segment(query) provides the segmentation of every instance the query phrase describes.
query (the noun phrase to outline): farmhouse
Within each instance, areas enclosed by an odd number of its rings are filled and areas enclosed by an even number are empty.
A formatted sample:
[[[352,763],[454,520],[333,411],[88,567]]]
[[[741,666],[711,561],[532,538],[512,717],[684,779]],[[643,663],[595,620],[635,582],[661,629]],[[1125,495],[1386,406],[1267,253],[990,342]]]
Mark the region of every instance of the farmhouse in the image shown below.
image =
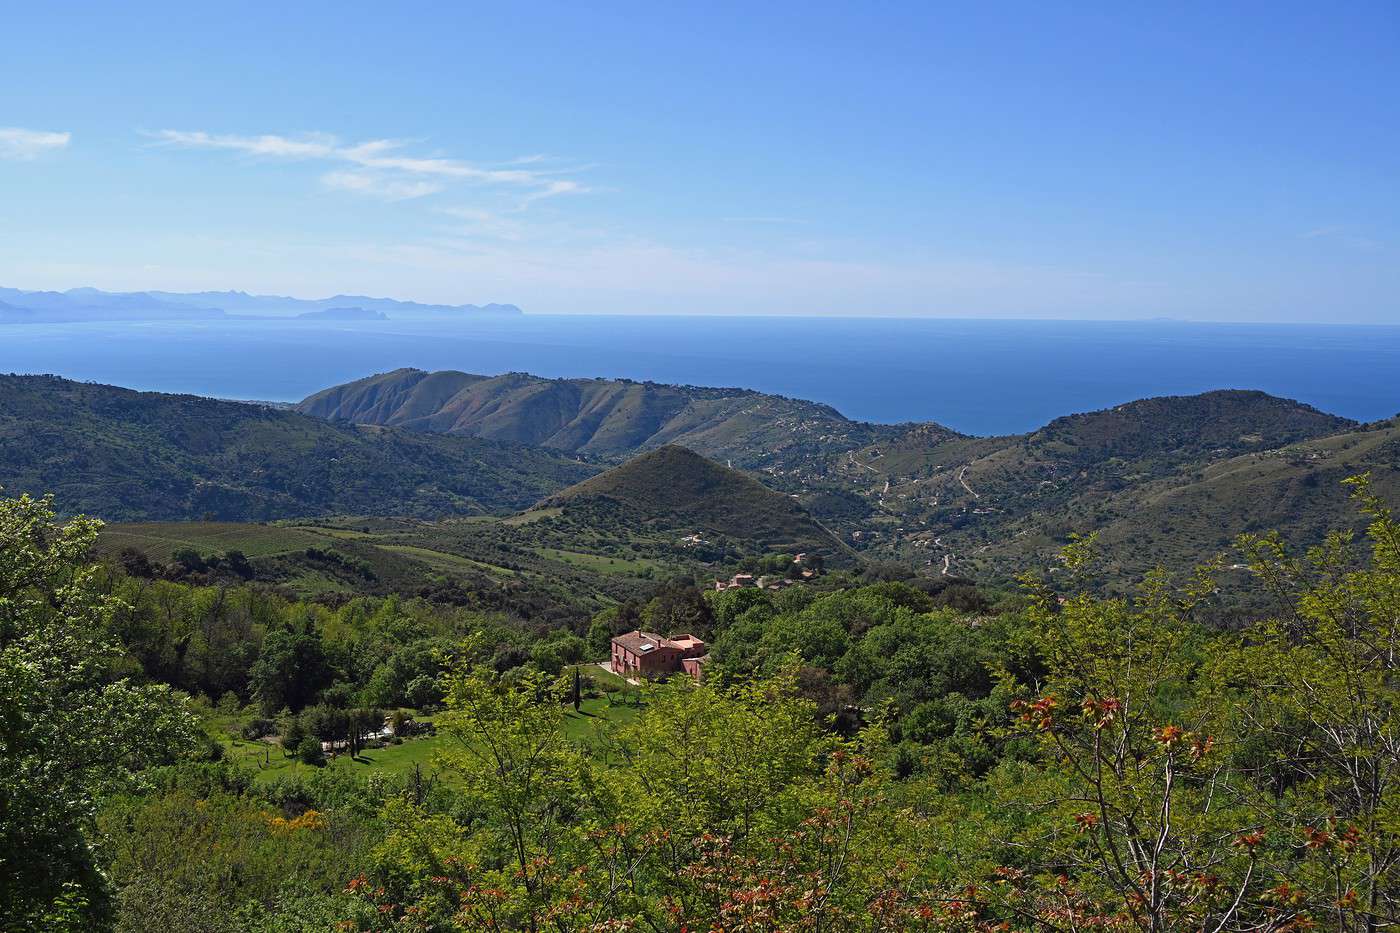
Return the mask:
[[[744,588],[751,588],[757,586],[754,576],[748,573],[737,573],[728,581],[720,580],[716,580],[714,584],[717,591],[722,591],[727,589]]]
[[[656,634],[635,630],[615,637],[611,641],[611,671],[625,677],[662,677],[682,671],[698,679],[708,657],[706,642],[689,634],[670,639],[664,638]]]

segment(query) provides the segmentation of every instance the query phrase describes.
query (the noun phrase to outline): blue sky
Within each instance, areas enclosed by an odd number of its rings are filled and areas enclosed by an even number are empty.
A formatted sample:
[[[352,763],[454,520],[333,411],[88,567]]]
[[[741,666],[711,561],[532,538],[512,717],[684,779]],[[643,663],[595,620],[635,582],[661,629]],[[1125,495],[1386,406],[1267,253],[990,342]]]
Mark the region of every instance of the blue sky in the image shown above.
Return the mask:
[[[511,301],[538,312],[837,314],[1400,322],[1400,4],[1376,3],[1045,4],[1041,3],[445,4],[16,4],[7,9],[0,60],[0,283],[24,288],[233,289],[315,296],[343,291],[447,302]]]

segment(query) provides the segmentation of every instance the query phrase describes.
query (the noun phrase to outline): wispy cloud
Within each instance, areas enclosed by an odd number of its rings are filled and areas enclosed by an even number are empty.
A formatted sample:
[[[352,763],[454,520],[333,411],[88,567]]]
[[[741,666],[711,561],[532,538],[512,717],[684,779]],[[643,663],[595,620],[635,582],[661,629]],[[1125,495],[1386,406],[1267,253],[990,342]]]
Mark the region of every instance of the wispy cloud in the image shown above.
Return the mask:
[[[256,158],[279,160],[318,160],[345,163],[359,170],[330,172],[321,179],[326,186],[398,200],[420,197],[440,191],[450,182],[456,181],[518,189],[523,192],[522,205],[543,198],[588,191],[580,182],[557,177],[567,170],[547,171],[522,167],[543,161],[544,157],[527,156],[501,167],[486,167],[451,157],[414,155],[407,151],[408,142],[386,138],[348,144],[330,135],[316,134],[293,137],[270,135],[245,136],[165,129],[151,135],[160,144],[183,148],[222,150]]]
[[[738,216],[724,218],[724,222],[749,225],[756,224],[782,226],[798,225],[807,224],[806,220],[796,218],[779,216]]]
[[[330,189],[347,191],[389,201],[409,200],[433,194],[443,190],[444,184],[429,180],[409,180],[386,178],[379,174],[344,170],[330,171],[321,176],[321,184]]]
[[[28,161],[33,160],[47,153],[67,147],[71,139],[70,132],[52,132],[13,127],[5,128],[0,126],[0,158],[18,161]]]
[[[1332,224],[1308,230],[1300,236],[1305,239],[1328,240],[1355,249],[1368,252],[1375,252],[1383,249],[1386,244],[1373,238],[1356,233],[1353,229],[1341,224]]]

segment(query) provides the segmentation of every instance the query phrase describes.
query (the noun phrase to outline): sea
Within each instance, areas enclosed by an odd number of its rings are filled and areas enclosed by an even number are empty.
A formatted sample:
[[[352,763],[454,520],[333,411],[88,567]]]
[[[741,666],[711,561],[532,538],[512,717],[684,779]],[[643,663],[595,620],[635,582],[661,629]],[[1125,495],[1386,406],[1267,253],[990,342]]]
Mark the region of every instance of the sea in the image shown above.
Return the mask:
[[[797,317],[525,315],[462,319],[439,316],[355,322],[236,318],[217,321],[0,324],[0,372],[43,373],[134,388],[252,400],[295,401],[328,386],[405,366],[493,374],[518,371],[549,377],[614,377],[708,386],[742,387],[827,403],[850,418],[878,422],[934,421],[968,434],[995,435],[1029,431],[1062,414],[1102,409],[1140,398],[1228,388],[1258,389],[1365,422],[1400,413],[1400,326],[1237,324],[1166,321],[1116,322]]]

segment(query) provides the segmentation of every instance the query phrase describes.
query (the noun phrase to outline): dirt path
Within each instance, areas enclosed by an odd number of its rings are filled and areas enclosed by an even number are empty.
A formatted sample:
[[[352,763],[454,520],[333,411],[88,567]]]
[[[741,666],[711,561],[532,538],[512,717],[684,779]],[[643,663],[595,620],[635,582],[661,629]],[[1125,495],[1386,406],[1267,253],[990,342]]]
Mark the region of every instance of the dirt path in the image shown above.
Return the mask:
[[[857,460],[854,456],[853,452],[848,452],[849,462],[854,465],[865,468],[878,475],[880,474],[880,471],[868,465]]]
[[[963,466],[958,475],[958,480],[967,492],[972,495],[974,499],[980,499],[980,495],[969,486],[965,479],[965,475],[969,467],[967,466]]]

